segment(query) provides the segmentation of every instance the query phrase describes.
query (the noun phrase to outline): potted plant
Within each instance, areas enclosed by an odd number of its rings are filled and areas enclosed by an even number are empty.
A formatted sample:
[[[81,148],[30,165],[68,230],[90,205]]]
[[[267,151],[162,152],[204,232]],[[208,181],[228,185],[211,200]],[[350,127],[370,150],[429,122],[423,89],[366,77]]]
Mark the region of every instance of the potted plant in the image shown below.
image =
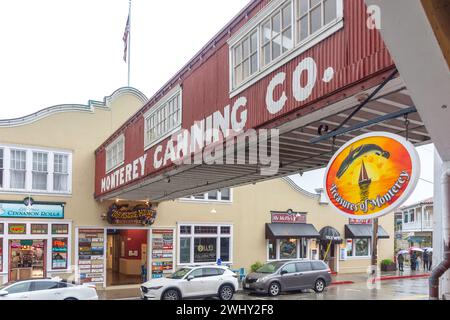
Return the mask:
[[[259,262],[255,262],[252,266],[251,264],[251,270],[252,272],[256,272],[257,270],[263,266],[263,264],[262,263],[258,261]]]
[[[396,265],[394,261],[390,259],[386,259],[381,261],[381,271],[388,272],[392,271],[396,271],[397,269]]]

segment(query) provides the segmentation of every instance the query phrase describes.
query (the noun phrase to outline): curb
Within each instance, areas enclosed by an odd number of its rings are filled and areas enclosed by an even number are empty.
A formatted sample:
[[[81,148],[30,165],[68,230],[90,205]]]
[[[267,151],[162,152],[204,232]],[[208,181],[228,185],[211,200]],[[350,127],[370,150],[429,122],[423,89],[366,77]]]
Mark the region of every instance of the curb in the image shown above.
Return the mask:
[[[337,282],[333,282],[329,285],[340,285],[353,284],[356,282],[352,281],[335,281]]]
[[[430,274],[420,274],[416,275],[400,276],[386,276],[374,279],[377,280],[382,281],[391,280],[406,279],[417,278],[421,278],[430,277]]]

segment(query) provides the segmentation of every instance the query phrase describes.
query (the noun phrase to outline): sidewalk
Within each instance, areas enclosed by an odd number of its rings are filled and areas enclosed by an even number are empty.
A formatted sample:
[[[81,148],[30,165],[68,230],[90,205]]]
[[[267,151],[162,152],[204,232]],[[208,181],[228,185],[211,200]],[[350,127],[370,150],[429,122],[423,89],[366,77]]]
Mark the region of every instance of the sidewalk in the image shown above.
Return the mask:
[[[140,295],[139,285],[133,285],[131,286],[124,286],[108,288],[105,290],[99,290],[97,291],[99,299],[100,300],[118,300],[135,299],[141,296]]]
[[[430,273],[425,271],[412,271],[405,268],[404,272],[395,271],[397,272],[381,272],[379,280],[384,281],[401,279],[416,278],[424,278],[429,277]],[[338,274],[332,277],[333,281],[332,285],[337,285],[366,282],[368,279],[367,273],[357,273],[355,274]]]

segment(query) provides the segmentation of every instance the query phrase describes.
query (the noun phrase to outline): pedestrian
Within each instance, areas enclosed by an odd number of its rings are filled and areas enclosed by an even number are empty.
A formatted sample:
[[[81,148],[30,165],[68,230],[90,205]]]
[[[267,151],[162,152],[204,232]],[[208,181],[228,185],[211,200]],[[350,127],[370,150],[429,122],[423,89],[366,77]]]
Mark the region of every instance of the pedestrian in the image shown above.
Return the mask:
[[[421,255],[419,254],[417,255],[416,264],[416,270],[419,271],[420,271],[421,263],[422,262]]]
[[[417,270],[416,269],[416,265],[417,259],[416,254],[414,251],[411,255],[410,259],[411,269],[413,271]]]
[[[402,272],[404,271],[404,259],[403,254],[399,254],[398,257],[397,261],[398,260],[399,271]]]
[[[426,250],[423,254],[423,270],[426,271],[428,270],[428,267],[429,255],[427,251]]]
[[[432,269],[432,258],[433,254],[432,250],[429,254],[428,259],[428,271],[431,271]]]

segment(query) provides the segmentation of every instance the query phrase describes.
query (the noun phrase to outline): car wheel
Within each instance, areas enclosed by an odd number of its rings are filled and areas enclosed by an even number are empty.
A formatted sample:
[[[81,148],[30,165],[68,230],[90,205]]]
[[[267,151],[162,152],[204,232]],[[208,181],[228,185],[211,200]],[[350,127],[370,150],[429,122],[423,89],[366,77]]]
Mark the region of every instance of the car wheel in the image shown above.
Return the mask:
[[[230,285],[224,285],[220,287],[219,292],[219,296],[220,300],[225,300],[227,301],[232,299],[234,294],[234,290],[232,286]]]
[[[78,300],[78,299],[71,297],[65,299],[63,300],[69,301],[73,301]]]
[[[180,300],[180,295],[178,291],[174,289],[170,289],[166,291],[165,291],[162,297],[162,300]]]
[[[269,295],[273,297],[278,296],[281,292],[281,287],[279,283],[275,282],[274,282],[270,284],[268,291]]]
[[[325,286],[325,281],[322,279],[318,279],[315,284],[314,289],[315,292],[320,293],[324,291],[326,284]]]

